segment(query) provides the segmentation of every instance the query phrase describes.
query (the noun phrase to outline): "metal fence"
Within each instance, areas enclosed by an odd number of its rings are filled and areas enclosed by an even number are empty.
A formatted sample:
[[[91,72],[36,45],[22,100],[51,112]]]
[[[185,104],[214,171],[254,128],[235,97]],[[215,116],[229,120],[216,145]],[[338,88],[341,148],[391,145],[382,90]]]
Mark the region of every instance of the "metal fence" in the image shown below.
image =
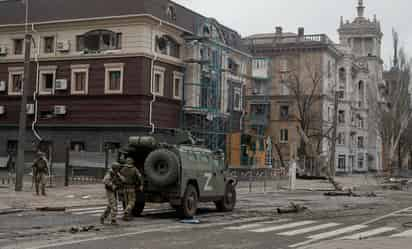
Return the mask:
[[[265,169],[263,168],[248,169],[244,168],[230,168],[229,171],[231,176],[235,177],[238,181],[237,189],[241,192],[266,192],[275,191],[284,188],[288,187],[288,169],[284,168]]]
[[[67,175],[65,181],[66,185],[71,184],[93,184],[100,183],[104,176],[107,170],[110,166],[116,159],[116,155],[112,153],[104,152],[77,152],[69,151],[66,163],[65,175]]]

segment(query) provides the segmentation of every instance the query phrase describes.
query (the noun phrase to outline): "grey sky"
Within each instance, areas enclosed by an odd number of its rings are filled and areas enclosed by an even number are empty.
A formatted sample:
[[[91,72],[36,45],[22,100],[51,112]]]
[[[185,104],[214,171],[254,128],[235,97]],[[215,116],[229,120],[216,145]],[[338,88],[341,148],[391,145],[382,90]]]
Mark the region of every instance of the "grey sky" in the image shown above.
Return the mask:
[[[234,29],[239,32],[244,36],[256,33],[274,32],[276,26],[282,26],[285,31],[296,32],[299,26],[305,27],[305,33],[324,33],[331,37],[336,43],[338,40],[337,30],[340,20],[340,16],[344,16],[344,20],[350,19],[352,21],[357,12],[355,8],[359,0],[255,0],[251,1],[241,0],[175,0],[175,1],[204,15],[218,19],[221,23]],[[399,32],[402,45],[404,46],[408,54],[412,55],[412,24],[410,24],[411,10],[411,0],[363,0],[366,7],[365,16],[372,19],[375,13],[381,22],[384,35],[383,46],[383,60],[387,63],[392,55],[391,49],[392,43],[392,29],[394,27]]]

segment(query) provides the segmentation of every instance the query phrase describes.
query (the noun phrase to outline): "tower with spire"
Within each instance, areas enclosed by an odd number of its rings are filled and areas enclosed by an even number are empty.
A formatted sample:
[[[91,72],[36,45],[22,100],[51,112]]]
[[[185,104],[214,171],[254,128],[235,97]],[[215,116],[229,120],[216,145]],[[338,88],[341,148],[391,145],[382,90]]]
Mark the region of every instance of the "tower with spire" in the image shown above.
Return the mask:
[[[346,154],[352,156],[352,167],[353,161],[358,162],[358,168],[364,168],[378,170],[382,168],[381,155],[382,150],[379,135],[374,127],[372,113],[368,111],[373,106],[369,106],[369,98],[379,95],[377,90],[383,81],[383,62],[381,58],[381,44],[383,35],[379,21],[375,15],[371,19],[367,17],[366,8],[363,0],[357,0],[356,15],[352,20],[345,20],[341,16],[338,30],[340,42],[339,47],[344,54],[343,58],[340,62],[339,67],[343,69],[346,76],[344,83],[346,83],[348,94],[351,96],[349,101],[340,103],[340,108],[346,109],[355,117],[361,117],[362,120],[367,120],[367,124],[359,129],[348,126],[347,130],[356,137],[361,137],[367,141],[367,145],[363,148],[355,148],[349,149],[349,152],[342,149],[337,150],[337,156]],[[365,163],[365,158],[374,158],[368,159]],[[362,167],[359,166],[360,161]]]
[[[341,17],[340,26],[338,30],[339,35],[341,44],[351,48],[353,54],[357,57],[370,57],[381,58],[381,44],[383,33],[382,35],[380,23],[377,19],[375,14],[372,20],[365,18],[365,6],[363,0],[358,0],[357,13],[357,17],[352,21],[347,20],[346,22],[343,21],[343,17]]]

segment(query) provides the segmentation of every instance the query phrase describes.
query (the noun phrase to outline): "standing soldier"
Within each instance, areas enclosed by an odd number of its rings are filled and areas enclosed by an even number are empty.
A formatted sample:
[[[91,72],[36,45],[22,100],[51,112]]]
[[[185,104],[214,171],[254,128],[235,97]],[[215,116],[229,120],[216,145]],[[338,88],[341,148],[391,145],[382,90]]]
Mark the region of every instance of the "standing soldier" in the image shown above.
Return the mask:
[[[118,204],[117,197],[117,192],[121,189],[122,183],[122,177],[120,174],[121,165],[119,163],[115,162],[116,163],[113,163],[112,167],[106,174],[103,180],[103,182],[105,186],[107,199],[108,199],[108,204],[105,211],[104,212],[100,218],[101,225],[102,223],[103,225],[105,220],[110,214],[111,218],[111,223],[112,225],[116,225],[118,224],[116,219],[117,215],[117,208]]]
[[[134,165],[134,160],[129,157],[126,160],[126,165],[122,168],[120,173],[124,178],[124,194],[126,202],[126,207],[124,215],[123,220],[128,221],[132,220],[132,211],[135,205],[136,197],[136,190],[139,189],[143,192],[142,177],[138,169]]]
[[[45,189],[47,180],[48,170],[48,163],[44,153],[40,151],[39,150],[38,155],[39,156],[35,160],[32,166],[33,172],[34,183],[35,183],[36,194],[39,195],[39,186],[41,189],[41,193],[44,197],[46,194]]]

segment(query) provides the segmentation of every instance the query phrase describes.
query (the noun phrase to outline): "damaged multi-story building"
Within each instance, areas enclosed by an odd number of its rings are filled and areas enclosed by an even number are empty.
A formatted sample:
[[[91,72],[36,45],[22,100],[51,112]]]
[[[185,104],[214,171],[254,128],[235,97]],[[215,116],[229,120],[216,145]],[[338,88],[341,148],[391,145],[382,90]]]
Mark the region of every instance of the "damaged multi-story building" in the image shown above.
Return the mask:
[[[299,129],[304,131],[312,146],[312,151],[326,161],[330,158],[332,131],[335,112],[337,117],[337,139],[335,159],[336,171],[342,173],[363,172],[382,169],[382,155],[381,142],[374,126],[370,124],[372,120],[368,111],[369,106],[368,99],[374,95],[368,95],[369,89],[376,89],[383,81],[382,77],[383,63],[381,56],[381,43],[382,33],[376,15],[372,20],[365,18],[363,1],[360,0],[357,7],[357,17],[351,22],[341,20],[338,30],[340,40],[337,44],[324,34],[305,34],[304,29],[300,27],[297,33],[286,33],[278,26],[275,33],[257,34],[244,38],[244,42],[253,56],[252,71],[253,80],[247,91],[247,117],[246,125],[248,132],[261,140],[271,136],[274,146],[270,156],[276,160],[289,161],[291,156],[306,148],[301,148],[302,133]],[[306,150],[306,158],[299,158],[304,160],[303,170],[310,171],[316,170],[312,158]],[[263,142],[260,150],[265,151],[265,147]],[[265,165],[253,165],[257,167],[265,167]],[[337,106],[335,111],[335,101]]]
[[[112,1],[84,0],[40,0],[28,7],[28,22],[25,23],[25,5],[20,1],[8,1],[0,2],[1,13],[0,18],[0,157],[14,152],[17,144],[18,116],[22,90],[25,28],[29,26],[29,33],[33,36],[27,114],[28,119],[27,128],[33,131],[28,133],[26,151],[37,151],[39,143],[42,150],[48,151],[51,158],[56,161],[64,160],[66,150],[99,152],[108,148],[114,150],[127,143],[128,136],[150,132],[172,132],[176,128],[186,128],[204,140],[207,145],[213,149],[224,148],[225,132],[240,129],[243,110],[242,99],[250,57],[241,50],[241,37],[237,32],[224,26],[214,19],[205,17],[172,1],[164,0],[124,0]]]

